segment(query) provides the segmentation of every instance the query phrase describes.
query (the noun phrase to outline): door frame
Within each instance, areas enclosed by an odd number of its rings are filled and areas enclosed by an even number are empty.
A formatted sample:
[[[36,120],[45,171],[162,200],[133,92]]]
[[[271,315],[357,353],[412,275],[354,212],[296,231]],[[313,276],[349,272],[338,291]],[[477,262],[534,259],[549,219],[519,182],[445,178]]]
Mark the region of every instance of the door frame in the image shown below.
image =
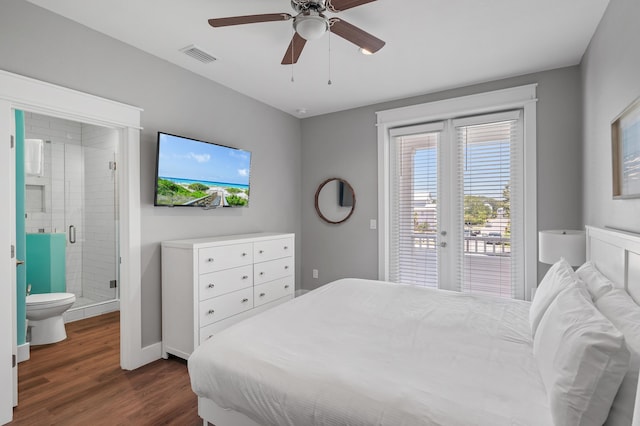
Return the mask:
[[[390,157],[391,129],[399,127],[409,126],[467,116],[484,114],[513,109],[524,109],[524,127],[523,131],[524,179],[524,299],[529,301],[532,289],[537,285],[537,175],[536,132],[537,102],[536,93],[537,83],[521,86],[426,103],[376,112],[377,118],[378,146],[378,280],[389,280],[389,223],[390,213],[389,206],[390,194],[389,181],[390,167],[388,162]]]
[[[121,367],[130,371],[161,357],[161,343],[142,347],[141,290],[140,147],[140,117],[142,109],[5,71],[0,70],[0,141],[0,178],[6,183],[1,186],[0,197],[10,201],[0,212],[0,245],[8,251],[11,245],[15,246],[15,195],[12,189],[15,185],[15,149],[7,142],[16,135],[13,114],[15,109],[91,124],[118,129],[120,135],[118,159],[119,202],[120,304]],[[0,359],[8,359],[16,353],[12,343],[11,355],[7,353],[7,337],[16,342],[15,303],[0,297]],[[0,424],[10,421],[12,417],[13,398],[6,402],[7,395],[13,395],[12,384],[16,370],[3,362],[0,366]],[[15,259],[7,256],[0,259],[0,294],[11,294],[15,284]]]

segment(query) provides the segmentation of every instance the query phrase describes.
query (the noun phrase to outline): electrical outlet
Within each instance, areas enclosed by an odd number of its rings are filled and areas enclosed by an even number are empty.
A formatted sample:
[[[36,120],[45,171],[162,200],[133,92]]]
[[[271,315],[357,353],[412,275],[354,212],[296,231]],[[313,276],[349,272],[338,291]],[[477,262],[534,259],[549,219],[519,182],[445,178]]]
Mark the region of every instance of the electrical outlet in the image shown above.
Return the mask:
[[[312,271],[312,275],[314,279],[318,279],[319,275],[318,271],[317,269],[313,269]]]
[[[376,219],[371,219],[370,222],[370,230],[374,230],[377,229],[377,223]]]

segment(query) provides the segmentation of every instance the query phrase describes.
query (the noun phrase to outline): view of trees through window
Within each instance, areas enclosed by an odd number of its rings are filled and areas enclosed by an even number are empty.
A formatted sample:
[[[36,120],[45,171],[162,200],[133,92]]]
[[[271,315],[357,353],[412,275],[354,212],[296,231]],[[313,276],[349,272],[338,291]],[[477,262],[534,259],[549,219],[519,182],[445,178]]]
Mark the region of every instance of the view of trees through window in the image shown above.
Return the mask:
[[[464,219],[465,225],[471,226],[476,225],[482,225],[486,223],[489,218],[496,218],[499,213],[505,218],[509,218],[509,184],[504,187],[502,198],[498,199],[486,196],[474,195],[464,195]]]

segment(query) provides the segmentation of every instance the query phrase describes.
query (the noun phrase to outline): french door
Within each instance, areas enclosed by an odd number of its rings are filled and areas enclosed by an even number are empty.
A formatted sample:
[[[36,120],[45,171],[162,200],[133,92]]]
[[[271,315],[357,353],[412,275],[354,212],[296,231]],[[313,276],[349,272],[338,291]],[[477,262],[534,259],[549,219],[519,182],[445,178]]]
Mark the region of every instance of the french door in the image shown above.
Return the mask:
[[[523,273],[523,182],[522,115],[520,110],[461,118],[413,126],[392,128],[389,132],[389,164],[388,279],[395,282],[511,298],[524,298]]]

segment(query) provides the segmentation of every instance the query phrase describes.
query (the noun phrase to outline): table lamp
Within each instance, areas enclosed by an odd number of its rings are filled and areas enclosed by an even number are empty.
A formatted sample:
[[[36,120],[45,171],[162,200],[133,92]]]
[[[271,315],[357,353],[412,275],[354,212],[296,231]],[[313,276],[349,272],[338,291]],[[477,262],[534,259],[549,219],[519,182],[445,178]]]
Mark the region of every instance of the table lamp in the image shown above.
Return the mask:
[[[541,263],[554,264],[562,257],[572,266],[580,266],[585,262],[586,256],[586,237],[584,231],[576,230],[545,230],[539,232],[539,260]]]

